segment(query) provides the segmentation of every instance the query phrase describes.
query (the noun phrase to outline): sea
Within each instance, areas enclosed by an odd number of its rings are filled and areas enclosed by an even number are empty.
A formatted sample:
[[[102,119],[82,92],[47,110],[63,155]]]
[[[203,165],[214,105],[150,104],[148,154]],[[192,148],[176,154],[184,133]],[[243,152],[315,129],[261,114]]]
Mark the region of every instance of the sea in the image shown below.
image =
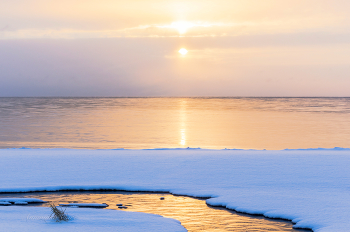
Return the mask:
[[[0,148],[62,148],[85,149],[142,149],[175,148],[228,149],[246,149],[269,150],[323,148],[332,148],[337,147],[350,148],[350,98],[263,98],[254,98],[0,98]]]

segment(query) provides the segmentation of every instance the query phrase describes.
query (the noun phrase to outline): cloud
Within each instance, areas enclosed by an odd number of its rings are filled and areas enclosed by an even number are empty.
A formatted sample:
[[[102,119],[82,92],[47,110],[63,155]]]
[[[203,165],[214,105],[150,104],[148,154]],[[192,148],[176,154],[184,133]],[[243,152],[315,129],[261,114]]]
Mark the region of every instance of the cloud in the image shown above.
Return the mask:
[[[244,1],[236,0],[203,1],[197,0],[180,1],[140,0],[121,1],[103,0],[98,1],[92,0],[85,1],[79,0],[71,1],[63,0],[59,2],[40,0],[16,0],[12,1],[3,1],[0,10],[0,22],[11,25],[11,31],[2,32],[0,38],[4,39],[43,38],[100,38],[123,37],[170,37],[179,36],[179,30],[183,36],[225,36],[275,34],[290,34],[306,32],[317,32],[340,33],[350,30],[350,23],[348,9],[350,2],[343,0],[330,1],[326,0],[311,0],[307,1],[295,0],[248,0]]]

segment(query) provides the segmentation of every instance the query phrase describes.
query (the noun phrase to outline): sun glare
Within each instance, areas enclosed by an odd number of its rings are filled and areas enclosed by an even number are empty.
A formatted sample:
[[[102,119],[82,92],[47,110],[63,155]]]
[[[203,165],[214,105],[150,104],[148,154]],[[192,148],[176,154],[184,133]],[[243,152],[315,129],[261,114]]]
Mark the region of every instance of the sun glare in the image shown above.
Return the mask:
[[[172,22],[171,24],[165,25],[156,25],[157,28],[163,28],[177,30],[180,35],[182,35],[186,33],[192,28],[199,27],[203,28],[215,26],[215,24],[204,23],[199,21],[197,22],[178,21],[176,22]]]
[[[192,23],[186,22],[173,22],[172,25],[172,27],[177,29],[178,30],[180,34],[182,34],[186,33],[189,28],[193,27]]]
[[[186,33],[188,29],[195,26],[195,24],[189,22],[185,22],[183,21],[181,22],[173,22],[171,25],[171,27],[176,29],[181,34],[182,34]]]
[[[186,55],[188,52],[185,48],[181,48],[178,52],[182,55]]]

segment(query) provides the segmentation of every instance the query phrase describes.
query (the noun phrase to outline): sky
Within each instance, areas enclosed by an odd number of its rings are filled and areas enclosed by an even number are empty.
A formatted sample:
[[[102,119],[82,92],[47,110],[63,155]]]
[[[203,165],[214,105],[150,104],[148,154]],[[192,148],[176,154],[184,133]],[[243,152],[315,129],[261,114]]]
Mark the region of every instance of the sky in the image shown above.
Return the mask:
[[[114,0],[1,0],[0,5],[0,97],[16,96],[21,97],[33,96],[142,97],[189,96],[187,97],[284,96],[350,96],[350,0],[217,0],[213,1],[199,0],[130,0],[126,1]],[[188,52],[184,56],[177,51],[184,47]]]

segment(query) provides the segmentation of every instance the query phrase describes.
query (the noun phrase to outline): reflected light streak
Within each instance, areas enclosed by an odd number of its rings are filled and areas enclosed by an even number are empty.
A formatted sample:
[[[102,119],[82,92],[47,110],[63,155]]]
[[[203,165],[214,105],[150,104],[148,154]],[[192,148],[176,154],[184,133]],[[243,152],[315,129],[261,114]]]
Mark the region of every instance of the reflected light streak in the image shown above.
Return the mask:
[[[181,139],[180,143],[183,147],[186,143],[186,130],[184,129],[182,129],[180,130],[181,134]]]
[[[187,115],[187,111],[186,113],[187,105],[187,101],[185,100],[181,100],[180,103],[180,119],[179,117],[180,125],[180,144],[181,146],[185,146],[187,141],[186,138],[186,133]]]

